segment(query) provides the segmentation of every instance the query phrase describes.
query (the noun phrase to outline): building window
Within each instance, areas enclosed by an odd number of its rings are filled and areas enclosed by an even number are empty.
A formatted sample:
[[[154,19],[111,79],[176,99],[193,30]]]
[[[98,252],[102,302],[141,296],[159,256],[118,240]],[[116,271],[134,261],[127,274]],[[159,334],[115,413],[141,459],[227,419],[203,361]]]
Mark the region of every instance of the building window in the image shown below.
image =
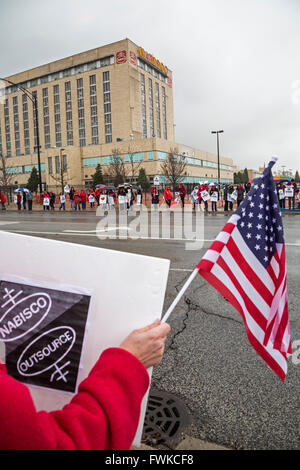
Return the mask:
[[[6,99],[4,104],[4,108],[5,126],[6,146],[6,155],[7,157],[11,157],[11,146],[10,129],[9,110],[8,103],[8,99]]]
[[[44,128],[45,148],[49,148],[51,146],[50,141],[50,129],[49,110],[48,90],[48,88],[44,88],[42,91],[43,95],[43,107],[44,127]]]
[[[77,67],[72,67],[50,74],[28,81],[6,87],[3,91],[0,91],[0,96],[7,95],[19,91],[19,86],[25,89],[35,86],[47,83],[79,73],[88,71],[108,66],[114,64],[114,55],[107,57],[76,66]]]
[[[77,92],[78,112],[79,134],[79,145],[82,147],[86,145],[85,125],[84,104],[83,80],[82,78],[81,79],[77,79]]]
[[[71,89],[71,82],[65,82],[65,96],[66,116],[66,121],[67,141],[67,145],[72,147],[73,143],[73,131],[72,114],[72,110]]]
[[[165,161],[169,160],[168,159],[168,157],[167,153],[163,152],[157,152],[157,154],[158,160]]]
[[[153,92],[152,81],[149,77],[148,82],[148,86],[149,104],[149,121],[150,137],[154,137],[155,136],[154,131],[154,121],[153,102]]]
[[[162,87],[161,92],[162,90],[162,110],[163,128],[163,133],[164,139],[168,140],[167,139],[167,119],[166,102],[166,98],[165,87]]]
[[[100,164],[100,157],[93,157],[89,158],[85,158],[83,161],[83,163],[84,167],[93,166],[98,166],[96,165]]]
[[[18,99],[16,95],[14,98],[13,96],[13,108],[14,124],[15,142],[15,146],[16,156],[20,156],[21,153],[20,148],[20,141],[19,122],[18,103]]]
[[[60,160],[59,156],[55,156],[55,170],[57,174],[60,173]]]
[[[138,58],[137,62],[138,66],[147,72],[151,74],[156,78],[166,83],[167,77],[166,77],[155,68],[151,66],[147,63]]]
[[[29,128],[28,109],[27,95],[23,93],[22,97],[23,115],[24,136],[24,141],[25,153],[26,155],[30,154],[30,147]]]
[[[149,161],[153,161],[154,159],[154,153],[152,150],[151,152],[147,152],[147,160]]]
[[[124,161],[126,163],[132,163],[144,161],[144,152],[138,152],[140,153],[125,154]]]
[[[66,173],[67,171],[67,155],[62,155],[62,165],[63,173]]]
[[[53,88],[54,100],[54,111],[55,127],[56,147],[62,147],[61,128],[60,105],[59,89],[59,85],[55,85]]]
[[[52,174],[53,173],[52,158],[53,157],[48,157],[48,170],[49,174]]]
[[[157,137],[160,138],[161,138],[161,126],[160,107],[160,101],[159,88],[159,84],[157,83],[155,83],[155,95],[156,113],[156,129]]]
[[[96,82],[96,75],[93,75],[89,77],[90,81],[90,98],[91,120],[92,142],[93,146],[99,144],[98,127],[98,114],[97,103]]]
[[[111,111],[111,105],[110,84],[110,78],[108,70],[107,72],[103,72],[103,83],[104,103],[104,107],[105,129],[105,142],[108,143],[112,142],[112,132]]]
[[[147,125],[146,106],[146,102],[145,83],[145,76],[142,74],[140,74],[141,80],[141,100],[142,120],[142,132],[143,138],[147,138]]]

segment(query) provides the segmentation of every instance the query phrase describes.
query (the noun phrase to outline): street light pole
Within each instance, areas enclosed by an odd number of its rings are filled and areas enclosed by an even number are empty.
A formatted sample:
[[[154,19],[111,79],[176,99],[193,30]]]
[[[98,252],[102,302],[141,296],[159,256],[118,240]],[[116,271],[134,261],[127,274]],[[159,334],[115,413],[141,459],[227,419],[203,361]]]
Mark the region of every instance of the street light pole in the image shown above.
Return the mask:
[[[217,150],[218,166],[218,186],[220,189],[220,163],[219,146],[219,133],[223,133],[225,131],[221,130],[218,130],[220,131],[211,131],[212,134],[216,134],[217,136]]]
[[[60,158],[61,174],[61,185],[62,191],[64,194],[64,172],[63,161],[62,152],[66,149],[60,149]]]
[[[40,151],[40,144],[39,129],[38,114],[37,95],[35,95],[24,88],[22,86],[11,81],[3,78],[0,78],[0,80],[8,83],[11,85],[15,86],[19,89],[32,101],[34,109],[34,112],[36,124],[36,141],[37,145],[33,149],[37,148],[38,161],[39,177],[39,183],[40,195],[42,192],[42,183],[41,172]]]

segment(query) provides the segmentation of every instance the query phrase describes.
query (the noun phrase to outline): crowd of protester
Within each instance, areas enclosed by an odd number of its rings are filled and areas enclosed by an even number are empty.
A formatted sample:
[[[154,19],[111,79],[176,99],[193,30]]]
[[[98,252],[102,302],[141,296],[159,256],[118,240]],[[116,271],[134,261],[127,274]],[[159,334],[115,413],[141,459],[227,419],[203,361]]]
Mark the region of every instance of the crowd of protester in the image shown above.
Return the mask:
[[[33,200],[43,207],[43,211],[64,211],[68,208],[73,211],[80,211],[93,210],[101,205],[105,208],[112,209],[117,206],[121,209],[131,210],[134,204],[142,205],[142,187],[133,185],[125,184],[117,187],[103,185],[95,188],[91,187],[87,190],[72,187],[57,194],[52,191],[45,191],[34,199],[33,194],[29,191],[15,193],[15,200],[18,210],[32,210]],[[232,211],[239,206],[251,188],[252,183],[242,184],[223,184],[219,186],[215,183],[205,181],[191,188],[189,192],[182,182],[174,190],[168,185],[164,187],[157,185],[150,187],[150,195],[153,208],[157,209],[164,204],[168,208],[179,206],[184,208],[186,204],[192,205],[194,210],[202,208],[206,211],[216,212],[221,211]],[[300,209],[299,186],[295,181],[277,182],[276,188],[281,209]],[[7,201],[4,193],[0,191],[0,201],[2,210],[5,210]]]

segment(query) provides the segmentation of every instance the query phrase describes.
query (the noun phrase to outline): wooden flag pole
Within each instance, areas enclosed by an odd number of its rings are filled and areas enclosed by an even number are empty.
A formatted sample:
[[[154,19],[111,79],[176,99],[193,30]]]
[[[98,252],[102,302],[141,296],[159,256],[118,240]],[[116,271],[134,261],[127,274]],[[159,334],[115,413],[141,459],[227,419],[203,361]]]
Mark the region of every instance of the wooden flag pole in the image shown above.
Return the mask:
[[[194,280],[198,273],[198,269],[196,268],[186,282],[174,300],[165,314],[161,321],[164,323],[165,322],[166,322],[172,312],[180,300],[191,283]]]

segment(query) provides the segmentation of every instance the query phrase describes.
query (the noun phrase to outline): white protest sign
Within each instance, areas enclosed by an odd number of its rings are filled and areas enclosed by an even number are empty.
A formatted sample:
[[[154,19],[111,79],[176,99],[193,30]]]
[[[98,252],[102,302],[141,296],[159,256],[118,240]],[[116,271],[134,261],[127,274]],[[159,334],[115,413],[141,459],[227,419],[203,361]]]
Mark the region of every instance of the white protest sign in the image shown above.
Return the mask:
[[[119,195],[118,198],[119,204],[123,204],[127,202],[127,200],[126,196],[122,195]]]
[[[75,381],[77,386],[87,376],[103,350],[109,347],[117,347],[130,332],[153,322],[162,312],[170,262],[168,260],[51,240],[31,237],[4,232],[0,232],[0,245],[5,246],[0,265],[1,297],[1,308],[8,308],[12,289],[26,308],[29,297],[34,299],[33,310],[40,309],[40,316],[34,315],[38,320],[30,320],[28,326],[31,331],[25,348],[18,346],[10,362],[10,367],[16,366],[15,372],[24,376],[24,380],[27,384],[33,378],[37,380],[36,385],[28,385],[37,410],[44,410],[48,411],[60,409],[71,400]],[[34,351],[42,351],[45,356],[53,350],[56,355],[56,362],[51,361],[35,375],[37,367],[30,360]],[[148,395],[146,394],[142,403],[139,425],[134,443],[139,446],[142,433]],[[16,330],[9,331],[4,329],[4,340],[16,339],[22,343],[24,339]],[[58,335],[58,340],[51,341],[45,349],[43,331]],[[11,312],[10,317],[19,323],[22,319],[23,309],[16,308],[19,319]],[[77,380],[69,381],[67,373],[71,366],[76,372]],[[71,349],[77,357],[75,367],[67,356]],[[65,316],[62,324],[53,327],[53,322],[57,322],[61,315]],[[30,336],[38,326],[38,333],[33,340]],[[76,308],[80,297],[81,309]],[[99,282],[99,272],[104,274]],[[78,327],[80,332],[78,342],[77,333]],[[80,313],[80,322],[76,321]]]
[[[109,205],[113,206],[115,203],[114,204],[114,200],[113,196],[108,196],[108,201]]]
[[[158,175],[154,177],[153,181],[154,185],[160,185],[160,179]]]
[[[210,198],[211,200],[211,202],[217,202],[218,200],[218,193],[219,192],[215,191],[213,192],[212,193]]]
[[[294,195],[294,188],[292,187],[286,187],[285,190],[285,197],[293,197]]]
[[[90,203],[94,203],[95,202],[95,198],[94,195],[90,194],[88,198]]]
[[[100,195],[100,199],[99,200],[100,204],[106,204],[107,200],[107,196],[105,195]]]
[[[49,206],[50,204],[50,199],[46,197],[44,197],[43,202],[44,207],[45,206]]]
[[[231,194],[231,199],[233,202],[237,200],[237,192],[235,189]]]
[[[281,200],[285,198],[285,195],[283,189],[279,189],[278,192],[279,199]]]
[[[141,200],[142,196],[139,194],[138,193],[136,201],[136,205],[141,205]]]
[[[203,200],[204,201],[206,201],[210,199],[210,196],[207,190],[204,190],[200,193]]]

